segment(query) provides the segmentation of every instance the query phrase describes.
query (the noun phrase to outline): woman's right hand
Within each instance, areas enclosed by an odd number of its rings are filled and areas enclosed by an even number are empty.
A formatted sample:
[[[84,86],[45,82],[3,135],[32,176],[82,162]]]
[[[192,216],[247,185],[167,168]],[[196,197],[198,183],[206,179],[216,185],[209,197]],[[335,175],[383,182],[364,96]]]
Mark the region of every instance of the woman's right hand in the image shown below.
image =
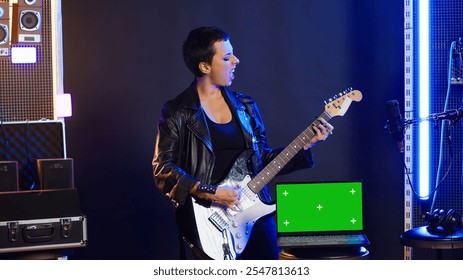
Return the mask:
[[[190,194],[194,195],[202,199],[209,200],[216,203],[226,206],[231,209],[236,210],[236,206],[238,205],[240,197],[241,191],[241,187],[238,185],[235,186],[225,185],[218,186],[215,194],[208,193],[206,192],[202,192],[198,191],[198,183],[190,192]]]
[[[224,186],[220,186],[218,187],[216,192],[211,200],[216,203],[224,205],[231,209],[236,210],[235,208],[239,203],[240,198],[241,190],[240,186],[232,186],[226,185]]]

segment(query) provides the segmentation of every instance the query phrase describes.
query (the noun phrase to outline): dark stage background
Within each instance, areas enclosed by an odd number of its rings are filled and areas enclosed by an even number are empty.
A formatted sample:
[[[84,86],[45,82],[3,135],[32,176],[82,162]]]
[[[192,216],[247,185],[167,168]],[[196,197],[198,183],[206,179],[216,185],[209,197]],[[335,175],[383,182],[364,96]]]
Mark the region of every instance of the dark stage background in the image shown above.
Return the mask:
[[[67,154],[75,160],[75,185],[80,191],[82,210],[88,217],[88,247],[76,250],[71,259],[176,259],[178,247],[177,236],[170,203],[155,187],[152,177],[151,164],[158,117],[162,104],[182,91],[194,78],[184,66],[181,55],[181,45],[190,29],[205,25],[218,25],[229,31],[236,55],[241,60],[232,89],[241,91],[254,97],[262,110],[271,146],[286,146],[315,118],[323,112],[324,100],[348,87],[362,91],[364,99],[359,103],[353,103],[346,115],[332,120],[335,130],[330,140],[313,148],[317,161],[314,169],[301,171],[275,179],[281,181],[364,180],[366,232],[372,244],[369,248],[371,259],[403,259],[403,250],[399,237],[403,230],[403,175],[400,155],[393,140],[382,130],[387,118],[385,102],[396,98],[403,105],[403,16],[403,1],[339,0],[318,1],[300,0],[207,1],[177,0],[163,1],[141,0],[136,1],[116,0],[66,0],[62,2],[63,21],[65,90],[73,95],[73,117],[66,119]]]

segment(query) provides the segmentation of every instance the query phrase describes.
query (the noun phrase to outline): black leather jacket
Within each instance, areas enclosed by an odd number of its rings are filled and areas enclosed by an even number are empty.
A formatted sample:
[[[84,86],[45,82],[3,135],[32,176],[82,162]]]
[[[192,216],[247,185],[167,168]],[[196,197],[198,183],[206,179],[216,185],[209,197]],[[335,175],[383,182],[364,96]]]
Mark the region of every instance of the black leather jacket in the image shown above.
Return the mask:
[[[200,105],[199,97],[196,88],[196,82],[193,82],[187,89],[174,99],[169,101],[164,106],[159,121],[154,155],[152,163],[156,186],[177,205],[183,205],[188,197],[188,192],[198,181],[210,183],[212,171],[214,167],[214,155],[205,114]],[[222,92],[232,111],[241,126],[247,148],[254,150],[251,167],[253,173],[256,174],[284,148],[273,149],[268,146],[265,129],[259,109],[253,99],[248,96],[222,88]],[[314,166],[311,150],[304,151],[302,150],[281,170],[280,175],[295,170]],[[261,190],[261,198],[268,203],[270,198],[266,187]]]

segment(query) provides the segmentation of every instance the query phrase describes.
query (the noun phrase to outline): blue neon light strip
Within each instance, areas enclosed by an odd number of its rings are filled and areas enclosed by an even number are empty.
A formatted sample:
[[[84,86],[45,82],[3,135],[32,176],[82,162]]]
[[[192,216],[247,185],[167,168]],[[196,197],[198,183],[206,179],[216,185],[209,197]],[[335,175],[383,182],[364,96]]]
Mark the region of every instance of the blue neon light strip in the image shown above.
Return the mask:
[[[429,98],[430,94],[429,69],[430,68],[429,61],[429,47],[430,43],[429,34],[429,1],[419,1],[419,114],[420,118],[426,118],[429,114]],[[430,158],[429,151],[430,147],[429,146],[430,139],[429,138],[429,122],[421,122],[419,128],[419,192],[421,197],[428,198],[429,194],[429,188],[430,180],[429,176],[430,172],[429,167]]]

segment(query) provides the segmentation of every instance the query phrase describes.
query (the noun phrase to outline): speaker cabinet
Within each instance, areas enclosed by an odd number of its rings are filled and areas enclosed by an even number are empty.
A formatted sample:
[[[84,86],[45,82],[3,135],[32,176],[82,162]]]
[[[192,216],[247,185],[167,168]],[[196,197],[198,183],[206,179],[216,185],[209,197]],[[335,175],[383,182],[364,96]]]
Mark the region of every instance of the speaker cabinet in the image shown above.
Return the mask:
[[[18,4],[13,4],[13,33],[12,40],[16,43],[36,44],[41,43],[42,39],[42,0],[18,0]]]
[[[19,190],[18,177],[18,162],[16,161],[0,161],[0,192],[6,192],[17,191]]]
[[[74,188],[73,159],[69,158],[57,158],[53,159],[37,159],[37,165],[40,188],[43,190],[48,189],[70,189]]]
[[[10,35],[9,18],[10,20],[9,2],[0,2],[0,57],[5,57],[9,56],[10,38],[9,40]]]

